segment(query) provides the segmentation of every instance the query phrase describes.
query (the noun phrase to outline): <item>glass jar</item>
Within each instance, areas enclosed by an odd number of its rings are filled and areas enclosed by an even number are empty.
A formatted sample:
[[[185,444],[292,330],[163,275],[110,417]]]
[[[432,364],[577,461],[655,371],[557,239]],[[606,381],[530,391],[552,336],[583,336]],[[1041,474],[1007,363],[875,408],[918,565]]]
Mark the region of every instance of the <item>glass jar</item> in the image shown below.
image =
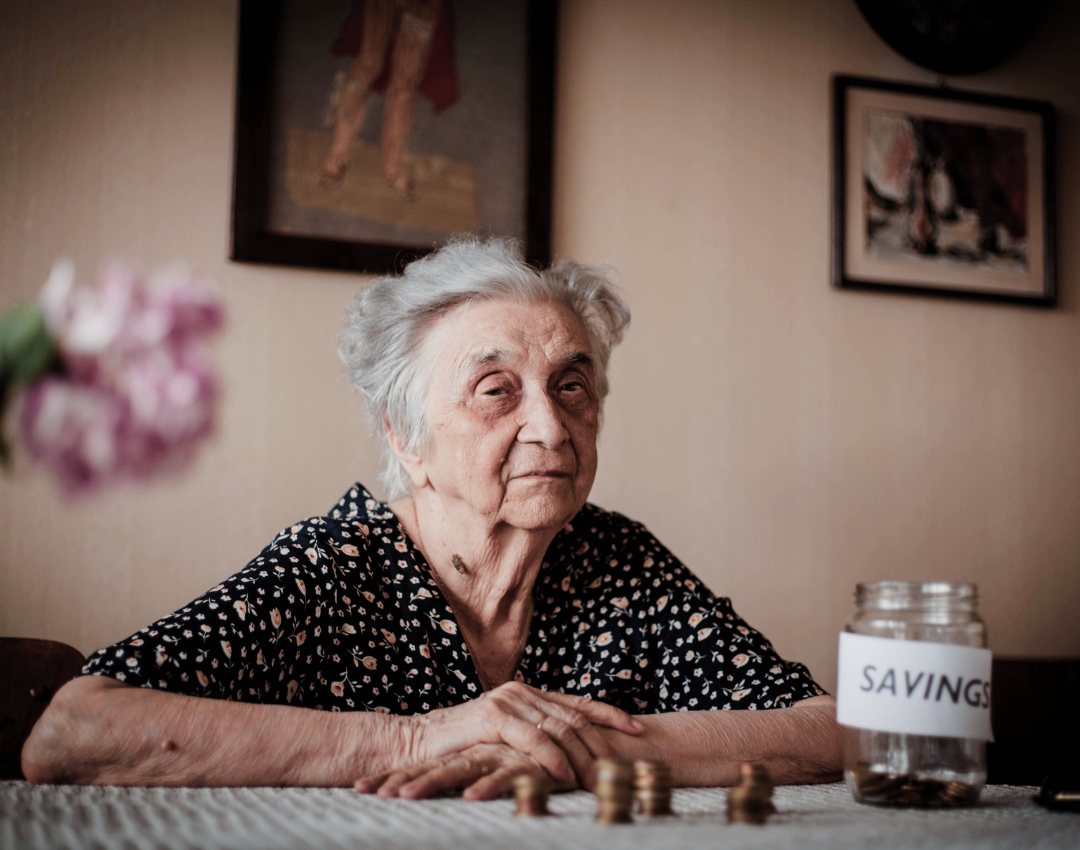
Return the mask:
[[[845,727],[845,779],[857,801],[879,805],[939,807],[975,804],[987,777],[986,741],[967,738],[906,734]],[[985,649],[987,642],[986,628],[977,611],[977,587],[967,583],[886,581],[858,585],[856,589],[856,610],[844,629],[855,634],[906,641],[922,641]]]

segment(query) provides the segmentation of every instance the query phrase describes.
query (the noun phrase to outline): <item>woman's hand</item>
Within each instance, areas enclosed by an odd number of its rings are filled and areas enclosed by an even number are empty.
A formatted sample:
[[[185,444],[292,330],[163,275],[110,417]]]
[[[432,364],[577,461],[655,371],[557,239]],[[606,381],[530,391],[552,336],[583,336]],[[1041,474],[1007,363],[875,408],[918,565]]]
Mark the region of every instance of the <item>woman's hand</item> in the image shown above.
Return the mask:
[[[541,691],[517,682],[509,682],[469,702],[416,717],[416,741],[412,749],[416,767],[435,763],[446,756],[457,756],[479,744],[502,744],[529,758],[558,784],[577,785],[591,790],[595,781],[594,760],[612,754],[612,749],[598,727],[605,727],[638,736],[646,729],[642,723],[621,710],[601,702],[555,692]],[[463,763],[454,761],[453,775],[457,776]],[[483,790],[492,786],[478,783]]]
[[[484,800],[502,796],[510,791],[514,777],[525,774],[547,778],[548,773],[536,760],[504,744],[479,744],[448,755],[360,779],[353,786],[360,793],[376,793],[382,798],[396,797],[419,799],[463,789],[462,797],[469,800]],[[577,783],[565,783],[555,786],[559,790],[572,790]]]

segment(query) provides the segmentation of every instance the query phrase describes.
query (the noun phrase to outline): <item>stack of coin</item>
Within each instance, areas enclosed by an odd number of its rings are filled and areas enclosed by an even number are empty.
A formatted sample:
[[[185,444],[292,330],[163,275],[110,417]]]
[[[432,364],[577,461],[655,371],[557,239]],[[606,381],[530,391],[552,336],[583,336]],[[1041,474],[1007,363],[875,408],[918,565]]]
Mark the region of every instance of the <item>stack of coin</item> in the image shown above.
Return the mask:
[[[641,814],[648,817],[664,816],[672,814],[671,803],[671,772],[669,766],[662,762],[636,761],[634,765],[634,782],[635,796]]]
[[[620,759],[600,759],[594,764],[597,772],[596,791],[598,809],[595,822],[606,825],[632,822],[631,812],[633,801],[633,771],[630,763]]]
[[[517,806],[516,817],[542,817],[550,814],[547,806],[550,789],[550,783],[546,778],[527,775],[519,775],[513,779],[513,785]]]
[[[740,784],[727,792],[727,816],[730,823],[764,824],[768,816],[776,811],[772,801],[773,784],[766,768],[746,762],[740,766]]]

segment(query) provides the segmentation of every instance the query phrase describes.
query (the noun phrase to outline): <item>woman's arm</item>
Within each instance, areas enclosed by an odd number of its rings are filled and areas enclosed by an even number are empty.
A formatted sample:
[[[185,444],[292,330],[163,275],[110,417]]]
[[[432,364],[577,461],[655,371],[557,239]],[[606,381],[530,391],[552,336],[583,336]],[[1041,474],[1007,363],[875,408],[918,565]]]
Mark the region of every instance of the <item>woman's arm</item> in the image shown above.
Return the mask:
[[[673,783],[677,786],[726,786],[738,783],[740,762],[749,761],[766,766],[776,784],[790,784],[834,781],[840,778],[842,770],[842,735],[835,719],[835,699],[829,695],[804,699],[789,708],[755,711],[698,711],[639,716],[647,731],[639,736],[628,736],[607,728],[600,731],[614,751],[625,759],[665,761],[671,766]]]
[[[605,726],[622,729],[626,739],[642,733],[644,726],[619,709],[581,698],[540,692],[513,682],[464,704],[417,716],[397,716],[374,712],[330,712],[278,705],[264,705],[189,696],[128,686],[104,676],[83,676],[62,687],[28,738],[22,753],[23,772],[31,782],[80,784],[260,786],[270,785],[349,786],[359,777],[443,757],[479,744],[508,745],[562,783],[589,782],[593,758],[608,751],[599,730]]]
[[[414,757],[414,724],[407,718],[364,712],[345,714],[276,705],[263,705],[194,697],[128,686],[101,676],[82,676],[65,685],[55,696],[23,747],[22,770],[29,781],[39,783],[200,786],[205,785],[300,785],[327,786],[351,784],[359,773],[392,766]]]

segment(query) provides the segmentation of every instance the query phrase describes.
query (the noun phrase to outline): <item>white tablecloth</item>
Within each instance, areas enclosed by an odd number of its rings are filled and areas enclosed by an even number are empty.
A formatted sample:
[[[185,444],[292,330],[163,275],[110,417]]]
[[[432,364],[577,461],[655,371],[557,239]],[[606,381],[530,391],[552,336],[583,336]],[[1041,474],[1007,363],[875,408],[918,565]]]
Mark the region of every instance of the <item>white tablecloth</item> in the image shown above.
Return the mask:
[[[585,792],[553,796],[550,809],[559,816],[533,820],[515,819],[512,800],[471,803],[451,798],[423,801],[382,800],[343,789],[188,789],[34,786],[21,782],[1,782],[0,787],[0,848],[227,848],[231,850],[283,848],[506,848],[735,848],[947,848],[1080,848],[1080,814],[1047,811],[1032,802],[1033,787],[987,786],[978,808],[944,811],[884,809],[856,804],[843,784],[776,788],[774,800],[779,812],[763,827],[726,824],[724,789],[687,789],[674,792],[675,817],[651,822],[639,817],[633,825],[602,827],[594,825],[595,799]]]

